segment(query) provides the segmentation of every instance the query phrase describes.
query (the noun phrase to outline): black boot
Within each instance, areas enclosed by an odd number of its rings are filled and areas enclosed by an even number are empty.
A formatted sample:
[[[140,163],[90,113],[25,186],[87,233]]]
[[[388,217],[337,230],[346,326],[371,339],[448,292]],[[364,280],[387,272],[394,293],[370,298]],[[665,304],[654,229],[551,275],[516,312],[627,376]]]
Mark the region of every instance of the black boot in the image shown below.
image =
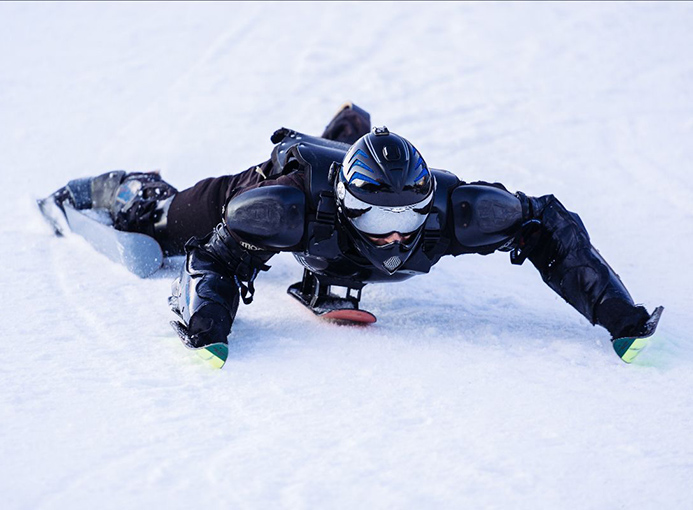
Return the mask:
[[[109,209],[115,228],[126,231],[143,233],[155,237],[158,222],[165,221],[165,214],[172,199],[178,191],[160,177],[159,173],[135,173],[127,174],[111,196],[103,195],[107,200],[104,205]]]
[[[157,172],[139,173],[129,173],[119,170],[105,173],[95,177],[77,179],[70,181],[67,185],[46,198],[38,201],[40,209],[59,235],[67,230],[64,214],[64,204],[68,203],[77,210],[104,210],[110,217],[113,227],[122,231],[143,233],[157,240],[167,255],[176,250],[169,250],[169,244],[166,238],[166,223],[168,208],[177,192],[175,188],[162,179]]]

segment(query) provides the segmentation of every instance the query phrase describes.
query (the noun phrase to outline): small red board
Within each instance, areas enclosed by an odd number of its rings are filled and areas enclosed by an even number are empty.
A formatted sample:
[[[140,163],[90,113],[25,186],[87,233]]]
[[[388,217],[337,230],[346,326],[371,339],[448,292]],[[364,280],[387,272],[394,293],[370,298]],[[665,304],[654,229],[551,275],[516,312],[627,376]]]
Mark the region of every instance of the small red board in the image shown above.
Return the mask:
[[[345,309],[340,309],[338,310],[334,310],[320,315],[321,318],[333,320],[338,320],[362,323],[372,323],[376,322],[376,317],[369,312],[363,310]]]

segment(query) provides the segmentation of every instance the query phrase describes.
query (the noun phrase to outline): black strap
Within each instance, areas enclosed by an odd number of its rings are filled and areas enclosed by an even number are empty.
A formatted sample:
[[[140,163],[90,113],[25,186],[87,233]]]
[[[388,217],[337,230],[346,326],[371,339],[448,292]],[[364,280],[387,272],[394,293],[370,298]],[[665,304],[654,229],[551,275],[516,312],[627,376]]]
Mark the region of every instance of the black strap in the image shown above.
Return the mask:
[[[240,296],[244,304],[249,305],[253,300],[255,291],[254,282],[257,275],[257,269],[254,269],[250,280],[245,284],[239,279],[237,275],[234,275],[234,279],[240,293]]]
[[[541,222],[538,220],[530,220],[523,224],[520,234],[515,247],[510,254],[511,263],[515,265],[522,265],[537,245],[541,236]]]
[[[315,217],[317,222],[333,225],[336,223],[337,213],[336,201],[333,193],[328,191],[320,191]]]

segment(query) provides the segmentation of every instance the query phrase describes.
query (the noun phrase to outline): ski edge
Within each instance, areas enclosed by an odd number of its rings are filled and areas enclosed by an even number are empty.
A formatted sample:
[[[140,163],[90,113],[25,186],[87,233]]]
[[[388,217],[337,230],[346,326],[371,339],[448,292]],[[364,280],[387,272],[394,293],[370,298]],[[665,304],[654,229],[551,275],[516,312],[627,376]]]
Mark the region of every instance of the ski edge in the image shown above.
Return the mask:
[[[118,231],[111,226],[99,222],[67,203],[63,203],[64,212],[70,231],[83,238],[91,245],[94,250],[105,256],[110,260],[125,267],[130,272],[141,278],[146,278],[157,272],[163,265],[164,256],[160,245],[153,237],[137,232]],[[141,263],[141,256],[136,256],[131,250],[132,246],[140,245],[144,243],[153,252],[151,258],[145,258],[146,263]],[[94,233],[94,228],[98,232],[107,232],[110,237],[98,238],[110,240],[104,244],[98,242],[96,237],[88,233]],[[118,250],[114,250],[107,244],[115,244]],[[89,226],[85,230],[83,226]]]

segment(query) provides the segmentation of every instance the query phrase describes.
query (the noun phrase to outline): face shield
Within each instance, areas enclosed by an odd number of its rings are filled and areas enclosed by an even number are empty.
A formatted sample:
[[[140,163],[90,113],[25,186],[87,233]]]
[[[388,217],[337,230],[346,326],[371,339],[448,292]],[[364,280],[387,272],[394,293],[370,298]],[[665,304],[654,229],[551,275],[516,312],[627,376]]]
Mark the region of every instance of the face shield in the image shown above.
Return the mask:
[[[385,206],[369,204],[355,197],[346,189],[342,183],[338,183],[337,192],[341,206],[342,216],[349,225],[349,230],[355,233],[352,236],[355,247],[364,256],[377,268],[391,275],[402,267],[421,238],[422,228],[429,215],[434,197],[434,193],[416,203],[403,206]],[[395,232],[402,235],[401,240],[384,241],[372,238],[384,238]]]
[[[424,223],[428,216],[433,198],[433,193],[419,202],[403,206],[384,206],[369,204],[359,199],[346,190],[345,186],[340,182],[337,186],[337,194],[343,208],[344,215],[357,231],[372,237],[382,237],[395,232],[405,235],[417,231]]]

